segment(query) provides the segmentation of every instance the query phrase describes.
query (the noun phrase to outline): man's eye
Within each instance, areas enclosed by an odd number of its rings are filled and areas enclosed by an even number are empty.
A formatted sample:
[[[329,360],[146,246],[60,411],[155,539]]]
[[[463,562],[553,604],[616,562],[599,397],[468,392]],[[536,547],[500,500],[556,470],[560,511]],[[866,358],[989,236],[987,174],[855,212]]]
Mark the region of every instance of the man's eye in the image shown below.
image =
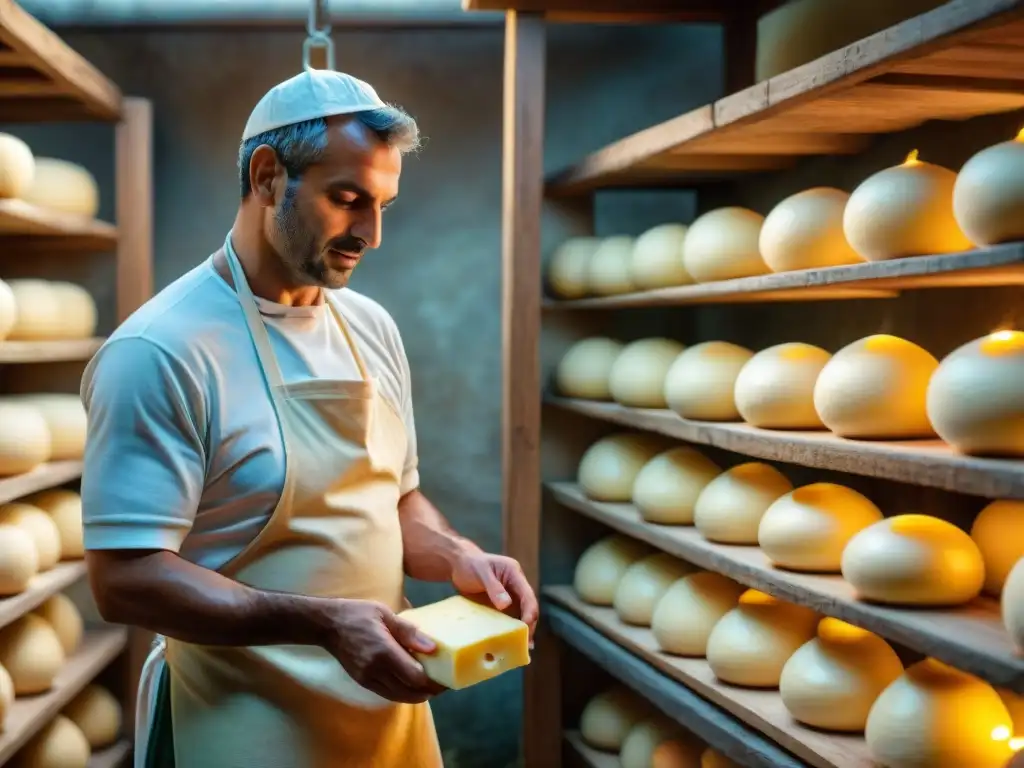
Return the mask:
[[[331,200],[334,205],[345,208],[351,208],[358,202],[358,197],[350,194],[339,193],[331,196]]]

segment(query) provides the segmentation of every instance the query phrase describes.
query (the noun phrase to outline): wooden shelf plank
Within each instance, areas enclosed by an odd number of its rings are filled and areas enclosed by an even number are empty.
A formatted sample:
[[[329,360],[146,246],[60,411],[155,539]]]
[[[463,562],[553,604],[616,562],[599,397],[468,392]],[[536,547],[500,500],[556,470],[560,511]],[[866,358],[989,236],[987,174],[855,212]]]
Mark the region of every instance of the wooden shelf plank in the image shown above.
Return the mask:
[[[585,604],[577,597],[571,587],[553,586],[542,590],[545,597],[568,610],[615,643],[621,646],[672,679],[691,689],[774,741],[815,768],[875,768],[862,735],[827,733],[802,726],[789,715],[777,690],[748,689],[723,683],[717,679],[705,659],[677,657],[660,652],[652,633],[648,629],[626,625],[619,621],[613,609],[596,607]]]
[[[93,753],[90,758],[87,768],[121,768],[126,762],[132,751],[131,743],[126,740],[107,748]]]
[[[44,244],[60,244],[61,250],[90,251],[113,250],[117,243],[117,228],[112,224],[75,215],[42,208],[17,199],[1,199],[0,207],[0,243],[5,253],[15,254],[25,248],[40,249],[34,244],[37,240]],[[4,103],[0,97],[0,109]],[[0,90],[3,82],[0,78]]]
[[[759,429],[742,423],[701,422],[682,419],[670,410],[626,408],[617,404],[546,396],[545,403],[576,413],[633,429],[657,433],[692,443],[712,446],[752,457],[920,485],[982,497],[1024,499],[1024,460],[979,458],[958,454],[940,440],[890,441],[860,441],[838,437],[827,431],[786,431]]]
[[[41,341],[0,341],[0,364],[16,364],[77,361],[88,361],[99,349],[105,340],[102,336],[84,339]]]
[[[0,627],[6,626],[37,607],[50,597],[64,590],[84,577],[87,572],[85,561],[69,561],[59,563],[53,568],[34,577],[25,591],[17,595],[0,598]]]
[[[82,461],[60,461],[44,464],[29,472],[23,474],[6,477],[0,477],[0,504],[7,503],[26,495],[58,486],[81,477],[83,466]]]
[[[85,59],[64,43],[60,38],[11,0],[0,0],[0,41],[4,49],[5,65],[17,67],[9,71],[0,70],[0,103],[5,121],[33,121],[47,118],[45,106],[54,109],[52,119],[98,120],[116,122],[121,118],[121,91]]]
[[[895,297],[900,290],[958,287],[986,287],[1024,284],[1024,242],[1015,242],[992,247],[945,255],[924,256],[836,267],[802,270],[699,284],[665,288],[606,297],[595,297],[572,300],[546,299],[544,309],[613,309],[637,307],[681,306],[698,304],[884,298]]]
[[[804,574],[774,568],[759,547],[715,544],[704,539],[694,527],[657,525],[645,522],[633,505],[597,503],[587,498],[574,483],[553,483],[548,486],[556,501],[608,526],[703,568],[721,573],[740,583],[865,628],[926,655],[935,657],[997,685],[1024,693],[1024,656],[1017,653],[1003,625],[998,601],[980,597],[967,606],[942,610],[893,608],[859,601],[850,585],[840,576]]]
[[[564,734],[565,740],[583,763],[591,768],[621,768],[619,760],[616,754],[601,751],[593,748],[586,744],[578,731],[569,731]]]
[[[868,135],[907,130],[933,119],[960,120],[1024,108],[1020,81],[1007,76],[1007,58],[969,54],[993,45],[1024,50],[1024,4],[1019,0],[954,0],[778,76],[608,145],[548,179],[549,194],[581,194],[601,188],[669,185],[789,167],[805,156],[859,151]]]
[[[556,635],[621,682],[648,700],[666,715],[675,720],[708,744],[740,764],[749,768],[797,768],[807,765],[804,761],[786,751],[754,729],[694,691],[691,686],[668,672],[657,654],[636,655],[615,638],[566,606],[561,593],[556,589],[554,593],[544,590],[545,599],[542,615]]]
[[[109,664],[125,647],[127,639],[127,629],[118,627],[90,631],[86,633],[79,651],[67,660],[49,692],[34,696],[16,698],[5,718],[3,731],[0,735],[0,764],[4,764],[55,716]]]

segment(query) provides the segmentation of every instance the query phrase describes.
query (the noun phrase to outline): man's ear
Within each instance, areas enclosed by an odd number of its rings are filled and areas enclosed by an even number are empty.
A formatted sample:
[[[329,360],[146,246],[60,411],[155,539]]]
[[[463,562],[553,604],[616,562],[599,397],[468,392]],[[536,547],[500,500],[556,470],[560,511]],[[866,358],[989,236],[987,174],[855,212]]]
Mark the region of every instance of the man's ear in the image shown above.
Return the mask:
[[[274,149],[268,145],[261,145],[256,148],[251,156],[249,167],[249,178],[253,196],[265,207],[271,207],[276,204],[275,191],[286,179],[287,174],[283,166],[279,163]]]

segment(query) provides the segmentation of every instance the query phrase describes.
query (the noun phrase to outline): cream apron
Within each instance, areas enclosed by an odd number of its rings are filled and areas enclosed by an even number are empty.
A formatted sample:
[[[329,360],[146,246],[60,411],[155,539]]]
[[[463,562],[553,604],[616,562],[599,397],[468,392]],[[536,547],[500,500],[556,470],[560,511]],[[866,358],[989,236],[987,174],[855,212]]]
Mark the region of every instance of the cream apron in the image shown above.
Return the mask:
[[[315,380],[286,384],[229,235],[224,252],[273,401],[284,441],[287,468],[282,496],[267,525],[250,545],[219,572],[255,588],[313,596],[377,600],[397,612],[407,605],[403,593],[403,549],[397,509],[407,443],[403,420],[377,390],[332,296],[326,298],[331,312],[346,337],[362,377],[354,381]],[[176,764],[182,768],[440,768],[442,762],[429,705],[394,704],[359,686],[326,651],[312,646],[211,647],[160,639],[146,664],[139,691],[136,766],[145,765],[150,722],[164,655],[170,671],[170,706]]]

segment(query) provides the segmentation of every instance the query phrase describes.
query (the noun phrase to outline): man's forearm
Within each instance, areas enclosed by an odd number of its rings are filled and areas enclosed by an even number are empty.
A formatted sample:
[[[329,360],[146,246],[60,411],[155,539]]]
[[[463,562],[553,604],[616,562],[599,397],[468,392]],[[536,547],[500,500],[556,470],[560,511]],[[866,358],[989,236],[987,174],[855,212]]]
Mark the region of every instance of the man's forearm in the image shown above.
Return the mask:
[[[405,573],[412,578],[425,581],[448,581],[451,577],[453,564],[461,556],[469,552],[480,552],[479,548],[469,540],[462,537],[453,529],[441,513],[418,489],[403,496],[399,503],[399,515],[403,539]]]

